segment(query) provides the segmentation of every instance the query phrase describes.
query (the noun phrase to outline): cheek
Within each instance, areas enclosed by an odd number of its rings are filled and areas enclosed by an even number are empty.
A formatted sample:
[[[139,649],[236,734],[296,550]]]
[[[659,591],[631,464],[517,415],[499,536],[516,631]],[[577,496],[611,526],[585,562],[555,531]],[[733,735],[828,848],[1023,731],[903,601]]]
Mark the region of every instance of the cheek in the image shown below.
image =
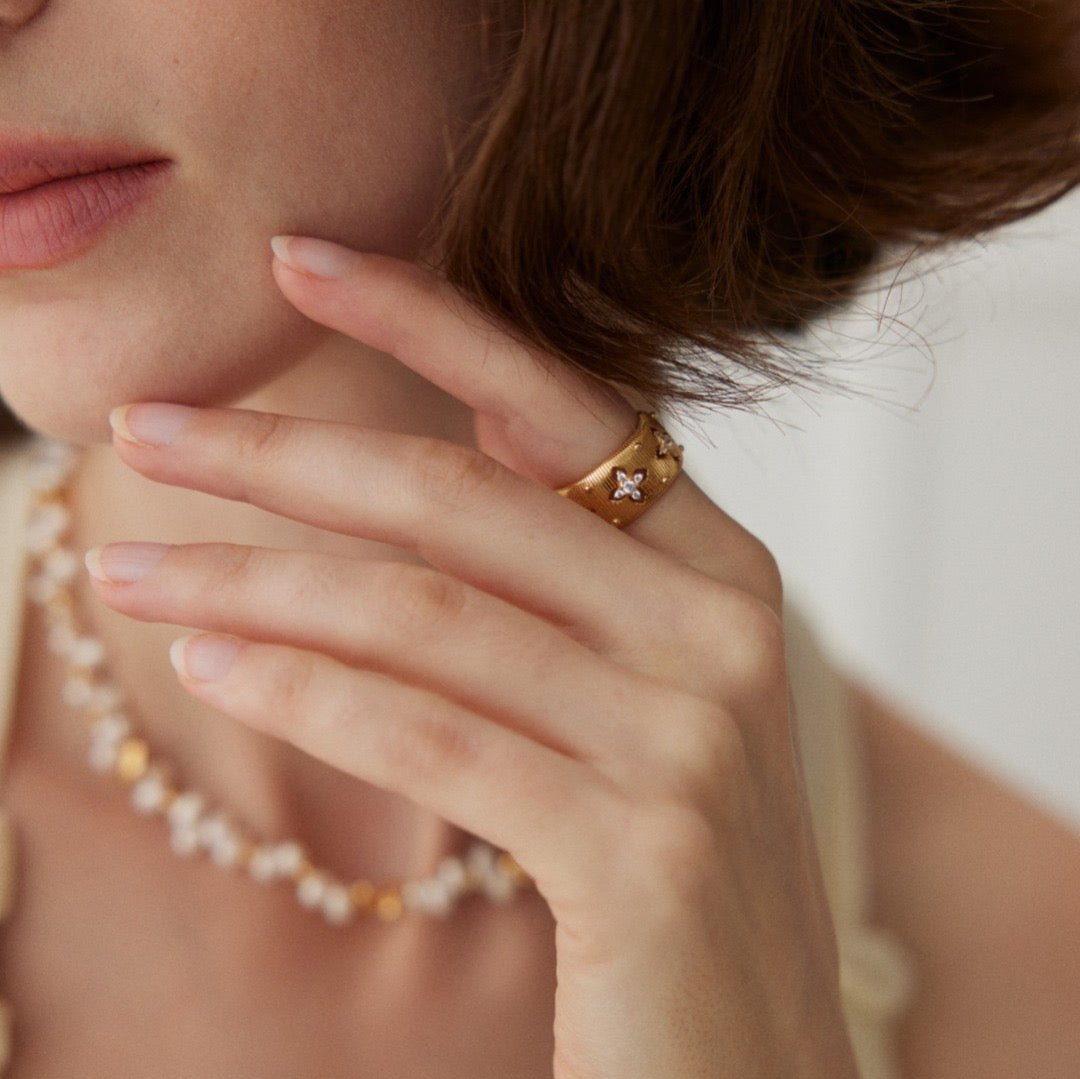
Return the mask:
[[[401,256],[415,254],[416,237],[430,215],[445,166],[447,134],[460,124],[479,60],[459,12],[456,25],[437,19],[433,0],[318,0],[301,4],[280,0],[263,4],[226,4],[232,17],[204,39],[187,72],[196,125],[180,134],[189,147],[189,171],[195,196],[216,228],[312,233]]]
[[[270,273],[270,244],[248,260],[254,271],[233,277],[225,294],[219,277],[202,273],[196,264],[160,267],[155,275],[141,277],[136,288],[120,273],[75,297],[66,296],[38,306],[21,305],[4,313],[0,341],[0,366],[5,401],[30,427],[81,443],[111,440],[106,414],[116,404],[128,400],[163,399],[199,405],[226,404],[267,382],[332,336],[330,331],[303,317],[282,297]]]
[[[146,212],[56,275],[28,280],[24,296],[5,296],[0,311],[0,378],[8,404],[33,428],[78,442],[109,441],[107,410],[122,400],[161,398],[196,404],[225,403],[260,386],[325,340],[330,332],[304,318],[282,297],[271,275],[270,236],[277,232],[308,233],[409,258],[432,209],[445,161],[445,129],[460,122],[475,71],[472,39],[432,18],[432,0],[197,0],[181,5],[143,5],[139,0],[124,35],[141,43],[123,72],[132,128],[175,160],[174,176]]]

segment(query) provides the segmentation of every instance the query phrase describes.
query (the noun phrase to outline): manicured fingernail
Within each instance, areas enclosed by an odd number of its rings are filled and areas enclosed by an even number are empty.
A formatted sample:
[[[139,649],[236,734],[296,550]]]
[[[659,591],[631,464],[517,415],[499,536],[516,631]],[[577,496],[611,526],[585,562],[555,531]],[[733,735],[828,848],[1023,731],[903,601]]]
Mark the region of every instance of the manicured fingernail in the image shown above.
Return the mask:
[[[201,681],[212,681],[221,679],[228,671],[242,644],[234,638],[208,634],[196,635],[180,637],[171,644],[169,652],[170,662],[179,673]]]
[[[115,407],[109,414],[109,421],[114,431],[126,440],[140,445],[155,446],[169,445],[176,439],[200,409],[177,404],[161,403],[136,403]]]
[[[271,238],[271,246],[276,257],[295,270],[322,278],[331,279],[342,277],[354,267],[361,256],[354,250],[332,242],[309,237],[276,235]]]
[[[123,542],[93,547],[86,552],[84,559],[87,570],[97,579],[113,583],[128,583],[142,580],[160,561],[171,545],[148,542]]]

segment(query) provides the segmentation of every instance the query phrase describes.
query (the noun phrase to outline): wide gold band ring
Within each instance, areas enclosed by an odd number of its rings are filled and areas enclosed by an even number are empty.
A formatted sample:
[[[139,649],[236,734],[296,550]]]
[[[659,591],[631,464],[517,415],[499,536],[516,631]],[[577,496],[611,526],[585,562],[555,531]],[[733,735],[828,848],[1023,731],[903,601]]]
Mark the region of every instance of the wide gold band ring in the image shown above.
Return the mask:
[[[637,428],[621,447],[585,476],[573,484],[558,488],[557,492],[600,516],[617,527],[623,527],[641,515],[669,489],[682,468],[684,446],[675,443],[653,413],[639,411]]]

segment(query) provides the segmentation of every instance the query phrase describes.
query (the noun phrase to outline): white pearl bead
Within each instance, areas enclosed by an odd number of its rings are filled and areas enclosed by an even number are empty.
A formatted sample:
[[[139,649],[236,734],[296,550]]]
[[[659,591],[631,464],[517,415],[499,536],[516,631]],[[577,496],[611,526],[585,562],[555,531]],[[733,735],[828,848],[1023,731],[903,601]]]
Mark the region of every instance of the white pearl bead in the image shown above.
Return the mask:
[[[50,493],[64,482],[68,470],[62,462],[46,461],[34,461],[29,468],[30,483],[33,489],[40,493]]]
[[[465,866],[458,856],[446,856],[440,863],[436,872],[437,877],[446,885],[451,892],[457,893],[462,891],[467,885],[467,875]]]
[[[112,770],[115,765],[118,753],[118,743],[94,739],[91,744],[88,753],[88,760],[92,768],[97,772],[106,773]]]
[[[70,515],[64,506],[54,501],[35,507],[23,532],[23,544],[34,554],[44,554],[56,545],[58,537],[63,534],[70,522]]]
[[[419,893],[417,897],[417,908],[425,912],[437,916],[446,916],[453,907],[453,898],[445,883],[438,878],[419,881]]]
[[[110,712],[101,716],[93,722],[90,729],[93,737],[106,742],[117,743],[129,735],[131,731],[131,725],[126,716],[118,712]]]
[[[250,875],[257,881],[264,883],[271,881],[278,875],[276,862],[273,851],[265,847],[258,847],[253,852],[248,867]]]
[[[217,843],[225,839],[229,834],[229,825],[223,814],[217,813],[201,820],[198,824],[198,831],[200,842],[205,848],[210,849]]]
[[[211,859],[222,868],[230,868],[235,865],[238,859],[241,847],[240,839],[233,833],[229,832],[225,834],[211,845],[210,850]]]
[[[136,782],[132,789],[132,801],[134,806],[139,812],[148,813],[159,810],[162,806],[166,791],[166,787],[162,776],[155,772],[149,772]]]
[[[170,824],[177,828],[194,829],[204,807],[204,801],[201,795],[193,791],[187,791],[177,797],[171,804],[167,812],[167,816]]]
[[[69,526],[71,518],[69,510],[62,502],[54,500],[41,501],[34,508],[30,520],[32,526],[42,530],[49,530],[55,535],[59,535]]]
[[[41,434],[36,454],[40,460],[58,460],[63,461],[76,459],[75,444],[68,440],[52,435]]]
[[[84,636],[76,639],[68,655],[69,662],[75,666],[89,668],[95,667],[102,663],[105,657],[104,646],[98,638],[91,636]],[[89,695],[86,702],[89,703]]]
[[[482,886],[484,892],[488,897],[496,902],[505,902],[513,896],[516,889],[515,882],[507,875],[497,872],[486,877]]]
[[[325,887],[322,899],[322,908],[326,920],[332,924],[342,925],[347,923],[351,918],[354,912],[347,888],[340,883],[332,882]]]
[[[89,679],[81,676],[73,676],[65,679],[62,689],[62,695],[66,703],[75,707],[82,707],[87,703],[93,693],[93,686]]]
[[[59,624],[49,628],[47,636],[47,648],[54,654],[66,657],[78,638],[77,634],[70,625]]]
[[[43,555],[55,545],[55,535],[52,529],[37,521],[33,521],[25,529],[23,535],[23,544],[27,551],[35,555]]]
[[[198,832],[194,827],[180,827],[172,829],[170,841],[173,851],[181,856],[188,856],[194,853],[200,847]]]
[[[124,699],[122,691],[112,683],[99,683],[94,688],[87,706],[99,712],[108,712],[117,708],[122,704]]]
[[[445,916],[449,914],[455,905],[455,898],[450,889],[440,880],[430,882],[428,911],[439,916]]]
[[[296,897],[300,904],[307,908],[315,908],[322,903],[326,887],[325,877],[321,873],[313,872],[304,875],[297,884],[296,891]]]
[[[44,573],[54,581],[65,583],[70,581],[75,575],[79,562],[73,552],[63,547],[58,547],[49,553],[44,562],[43,567]]]
[[[278,872],[286,876],[295,874],[303,864],[306,856],[303,847],[295,841],[288,841],[276,845],[273,849],[273,858]]]
[[[77,458],[77,452],[73,443],[67,440],[50,435],[39,434],[33,450],[33,460],[43,462],[51,462],[72,464]]]
[[[26,592],[30,600],[39,605],[43,605],[54,599],[58,593],[60,585],[45,574],[37,574],[28,580],[26,586]]]
[[[474,843],[467,852],[465,858],[465,866],[468,878],[473,885],[481,884],[493,867],[495,860],[495,852],[489,845],[482,843]]]

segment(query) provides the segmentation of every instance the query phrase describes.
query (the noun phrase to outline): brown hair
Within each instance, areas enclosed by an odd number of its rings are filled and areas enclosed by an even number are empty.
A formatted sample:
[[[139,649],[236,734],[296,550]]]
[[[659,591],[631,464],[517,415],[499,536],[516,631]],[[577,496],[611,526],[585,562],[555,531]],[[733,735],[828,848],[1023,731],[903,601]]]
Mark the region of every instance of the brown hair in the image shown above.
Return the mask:
[[[662,406],[676,400],[745,407],[783,384],[815,379],[815,356],[792,343],[792,333],[846,299],[896,252],[898,261],[1026,216],[1058,199],[1080,181],[1080,32],[1068,1],[1024,5],[1001,0],[524,0],[524,23],[501,90],[474,136],[434,224],[433,247],[448,278],[532,344],[599,376],[635,388]]]
[[[892,249],[927,250],[1035,213],[1080,183],[1080,33],[1066,0],[819,0],[507,0],[505,63],[498,64],[489,108],[467,133],[427,237],[445,275],[529,345],[642,394],[659,408],[677,401],[744,407],[778,386],[814,377],[812,356],[793,347],[788,334],[851,297]]]

